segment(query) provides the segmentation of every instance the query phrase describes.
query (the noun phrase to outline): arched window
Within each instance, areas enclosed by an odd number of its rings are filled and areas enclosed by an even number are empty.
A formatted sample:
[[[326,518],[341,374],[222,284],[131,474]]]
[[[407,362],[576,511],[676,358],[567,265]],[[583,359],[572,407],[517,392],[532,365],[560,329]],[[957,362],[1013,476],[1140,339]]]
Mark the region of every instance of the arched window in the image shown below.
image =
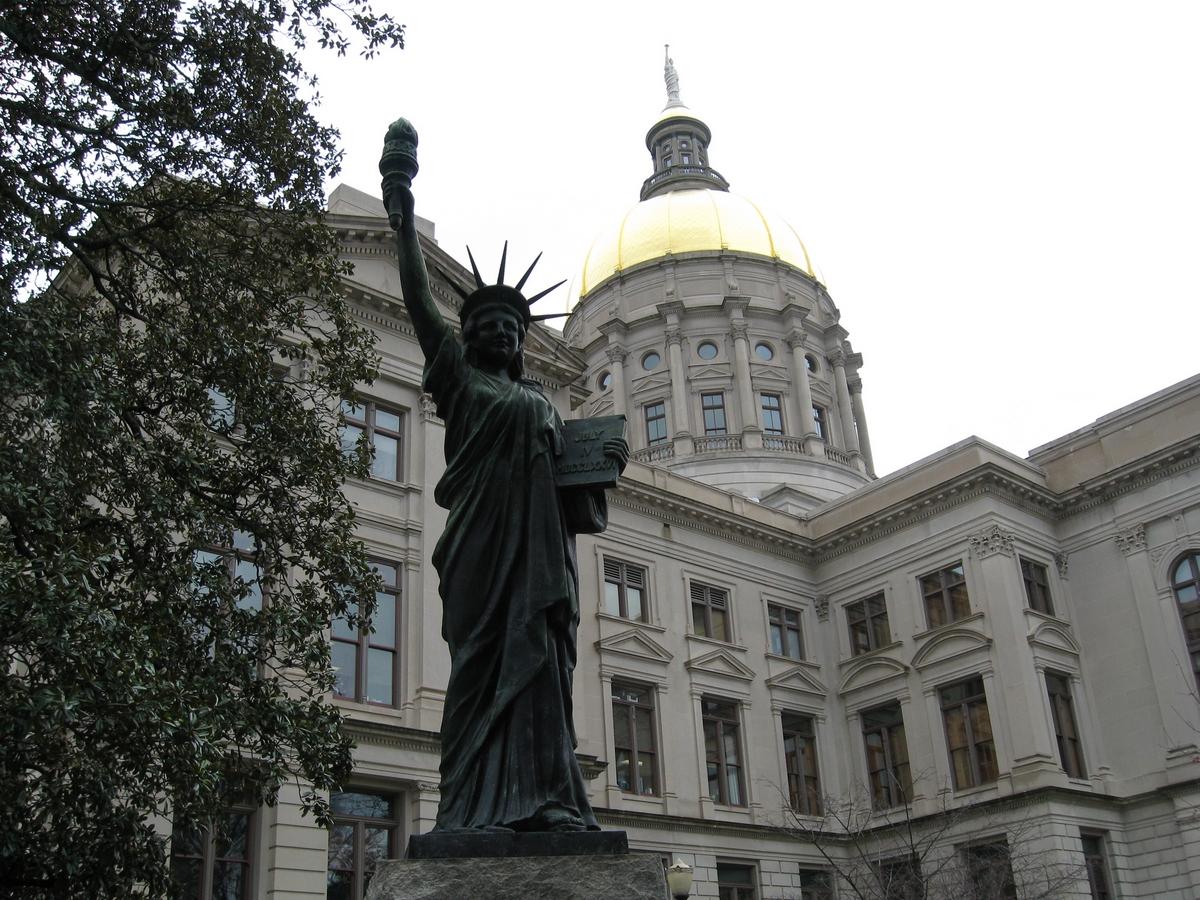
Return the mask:
[[[1178,606],[1187,647],[1198,688],[1200,688],[1200,552],[1193,551],[1179,559],[1173,566],[1171,579],[1172,587]]]

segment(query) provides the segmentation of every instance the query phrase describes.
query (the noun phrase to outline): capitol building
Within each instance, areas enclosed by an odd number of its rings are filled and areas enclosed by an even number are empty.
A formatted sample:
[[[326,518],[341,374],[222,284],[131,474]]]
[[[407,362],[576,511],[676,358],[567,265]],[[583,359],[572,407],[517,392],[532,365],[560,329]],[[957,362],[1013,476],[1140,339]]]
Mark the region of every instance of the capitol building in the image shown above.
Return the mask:
[[[850,897],[1197,898],[1200,887],[1200,376],[1171,386],[1021,456],[971,436],[881,478],[873,465],[863,352],[849,341],[855,310],[841,314],[795,229],[736,192],[737,172],[721,172],[708,126],[674,92],[644,137],[652,165],[626,214],[597,233],[575,281],[578,298],[561,331],[535,323],[525,342],[525,366],[566,418],[624,414],[633,458],[610,499],[609,530],[578,539],[582,615],[574,690],[578,753],[601,826],[627,831],[631,849],[694,867],[693,896],[750,900]],[[432,551],[446,520],[432,493],[443,470],[444,427],[421,388],[422,355],[401,300],[393,237],[379,199],[344,185],[331,194],[328,215],[354,271],[345,281],[360,318],[375,332],[382,370],[347,419],[381,449],[371,479],[347,485],[369,555],[388,581],[387,616],[372,634],[332,634],[340,705],[356,745],[354,780],[333,800],[334,830],[317,827],[285,788],[276,807],[247,813],[253,834],[245,852],[255,897],[360,899],[377,860],[402,856],[408,836],[432,828],[438,801],[439,724],[449,670]],[[455,323],[461,297],[445,277],[470,290],[473,276],[437,242],[433,222],[418,225],[442,314]]]

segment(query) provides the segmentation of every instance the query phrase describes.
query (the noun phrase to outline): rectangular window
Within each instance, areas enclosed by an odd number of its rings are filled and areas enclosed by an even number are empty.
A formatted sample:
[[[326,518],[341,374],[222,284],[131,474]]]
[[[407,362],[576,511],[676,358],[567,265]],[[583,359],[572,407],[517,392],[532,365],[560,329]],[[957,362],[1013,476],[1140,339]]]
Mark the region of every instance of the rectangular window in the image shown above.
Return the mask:
[[[847,605],[846,614],[849,629],[852,655],[858,655],[889,645],[891,640],[885,597],[882,592],[871,597]]]
[[[662,400],[643,406],[644,411],[647,445],[652,446],[666,442],[667,438],[667,430],[665,410],[665,404]]]
[[[829,872],[818,870],[807,870],[801,869],[798,874],[801,890],[801,900],[834,900],[834,896],[831,876]]]
[[[361,792],[336,792],[331,795],[330,802],[333,824],[329,832],[327,875],[327,900],[361,900],[365,897],[370,880],[380,862],[398,857],[399,827],[396,817],[397,802],[395,797],[385,794]]]
[[[740,727],[737,705],[733,702],[715,699],[702,698],[702,708],[709,795],[714,802],[724,805],[746,806],[746,800],[743,789],[742,768],[740,757]]]
[[[861,713],[873,809],[879,810],[891,808],[907,803],[912,794],[912,785],[901,709],[899,703],[893,703]]]
[[[171,877],[181,896],[191,900],[207,900],[214,897],[223,900],[249,900],[253,843],[253,811],[247,807],[228,810],[211,828],[193,829],[174,828],[171,839]]]
[[[920,577],[919,581],[923,596],[929,628],[934,628],[957,621],[970,615],[970,606],[963,564],[959,562],[949,567]]]
[[[992,732],[982,678],[976,677],[960,683],[941,688],[939,692],[955,789],[960,790],[996,781],[998,774]]]
[[[732,638],[728,617],[728,604],[729,596],[727,590],[696,582],[691,582],[690,589],[692,612],[693,633],[699,636],[707,637],[722,641],[731,642]]]
[[[1072,778],[1087,778],[1073,706],[1071,684],[1068,676],[1047,671],[1046,680],[1060,762],[1065,772]]]
[[[822,807],[818,772],[815,730],[813,717],[784,712],[781,717],[790,804],[793,810],[804,815],[821,815]]]
[[[1054,615],[1053,606],[1050,593],[1047,568],[1043,565],[1021,558],[1020,565],[1029,608],[1047,615]]]
[[[247,610],[262,610],[264,591],[264,574],[262,570],[262,554],[254,534],[240,530],[233,532],[226,547],[195,551],[193,555],[194,565],[198,568],[216,563],[220,565],[224,577],[230,581],[237,607]],[[204,590],[198,583],[198,590]]]
[[[654,694],[651,688],[645,686],[613,683],[614,744],[617,782],[621,790],[646,796],[658,796]]]
[[[723,435],[727,433],[727,428],[724,398],[723,393],[703,393],[701,397],[705,435]]]
[[[764,433],[778,435],[784,434],[782,418],[782,404],[780,395],[764,393],[760,395],[762,415],[762,425]]]
[[[922,900],[926,895],[919,861],[915,856],[881,861],[875,864],[880,891],[883,900]]]
[[[370,567],[383,579],[383,588],[375,594],[376,604],[369,628],[365,622],[354,628],[343,618],[335,619],[331,628],[333,665],[336,673],[335,695],[355,701],[393,706],[396,701],[396,678],[399,637],[398,631],[400,608],[399,566],[391,563],[373,562]],[[350,612],[356,612],[357,605],[353,604]]]
[[[824,441],[828,441],[828,430],[826,418],[826,412],[824,408],[819,406],[813,405],[812,410],[814,423],[817,435]]]
[[[608,614],[637,621],[646,621],[647,608],[646,599],[646,568],[606,557],[603,561],[605,586],[604,611]]]
[[[757,880],[754,866],[717,861],[718,900],[758,900]]]
[[[768,608],[768,616],[771,652],[794,659],[804,659],[800,622],[800,611],[769,603]]]
[[[1082,846],[1084,855],[1091,900],[1110,900],[1114,895],[1111,890],[1103,836],[1098,834],[1081,833]]]
[[[364,435],[368,445],[373,451],[370,473],[373,477],[394,481],[401,481],[401,466],[402,414],[370,402],[358,405],[343,401],[341,435],[343,450],[351,454]]]
[[[971,900],[1017,900],[1017,895],[1009,848],[1006,841],[1002,840],[968,845],[962,849],[967,875],[967,897]]]

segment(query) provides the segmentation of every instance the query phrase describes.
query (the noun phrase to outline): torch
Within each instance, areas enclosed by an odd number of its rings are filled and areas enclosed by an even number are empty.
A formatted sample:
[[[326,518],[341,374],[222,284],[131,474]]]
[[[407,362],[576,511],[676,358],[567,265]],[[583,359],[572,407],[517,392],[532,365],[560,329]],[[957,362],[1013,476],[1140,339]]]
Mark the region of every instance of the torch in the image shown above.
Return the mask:
[[[386,132],[383,151],[379,164],[379,170],[382,176],[382,193],[391,228],[395,230],[399,228],[402,216],[399,198],[394,196],[396,186],[410,187],[419,167],[416,156],[418,139],[416,130],[407,119],[401,118],[391,124]]]

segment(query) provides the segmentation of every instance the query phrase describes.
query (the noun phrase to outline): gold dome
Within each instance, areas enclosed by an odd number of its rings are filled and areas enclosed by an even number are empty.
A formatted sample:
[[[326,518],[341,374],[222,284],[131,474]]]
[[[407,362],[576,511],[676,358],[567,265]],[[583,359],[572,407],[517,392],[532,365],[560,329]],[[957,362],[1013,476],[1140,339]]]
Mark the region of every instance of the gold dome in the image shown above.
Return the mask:
[[[635,205],[618,221],[601,233],[592,244],[584,262],[578,297],[584,296],[611,276],[637,264],[669,255],[722,250],[749,253],[780,260],[816,278],[806,248],[793,228],[785,221],[761,210],[748,199],[725,191],[694,189],[674,191],[653,197]]]

